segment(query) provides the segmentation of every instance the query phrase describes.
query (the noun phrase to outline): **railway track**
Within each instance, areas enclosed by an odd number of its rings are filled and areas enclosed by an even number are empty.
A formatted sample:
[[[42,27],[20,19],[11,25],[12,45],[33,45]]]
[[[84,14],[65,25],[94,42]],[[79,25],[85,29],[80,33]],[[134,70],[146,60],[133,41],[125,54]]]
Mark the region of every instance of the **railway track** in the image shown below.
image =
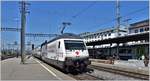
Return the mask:
[[[103,79],[92,75],[87,73],[82,73],[84,74],[76,74],[78,75],[68,74],[68,75],[77,80],[103,80]]]
[[[85,72],[81,74],[77,73],[79,74],[74,73],[76,74],[72,73],[70,73],[67,75],[77,80],[105,80],[105,79],[100,77],[96,75],[93,75],[89,72],[91,71],[95,71],[92,69],[98,69],[96,70],[108,72],[121,75],[134,78],[144,80],[148,80],[149,78],[149,76],[148,75],[133,73],[134,72],[130,72],[119,70],[108,68],[97,66],[93,65],[89,65],[91,66],[88,66],[88,70]],[[61,70],[57,68],[57,69],[61,71]]]
[[[80,74],[75,72],[76,73],[70,73],[67,75],[77,80],[102,80],[104,79],[91,75],[90,72],[94,71],[91,69],[86,69],[88,70],[84,73]],[[53,65],[51,65],[46,62],[45,63],[53,67],[62,72],[64,72],[62,70],[58,68]],[[37,58],[38,60],[43,61],[41,59]]]
[[[119,70],[115,69],[102,67],[93,65],[90,65],[89,68],[93,68],[99,70],[108,72],[122,75],[135,78],[145,80],[149,80],[149,75],[137,73],[126,71]]]
[[[77,80],[103,80],[105,79],[99,78],[99,77],[92,74],[94,71],[94,69],[88,68],[87,67],[86,71],[81,74],[77,72],[70,73],[67,75]]]

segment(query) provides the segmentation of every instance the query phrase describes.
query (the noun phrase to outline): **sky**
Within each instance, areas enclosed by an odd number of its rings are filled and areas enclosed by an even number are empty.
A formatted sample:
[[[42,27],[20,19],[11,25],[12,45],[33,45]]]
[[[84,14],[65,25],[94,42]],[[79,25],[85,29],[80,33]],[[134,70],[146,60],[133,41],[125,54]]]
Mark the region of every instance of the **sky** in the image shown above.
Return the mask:
[[[116,21],[112,21],[116,16],[116,1],[29,1],[27,2],[31,4],[27,6],[28,11],[31,12],[26,15],[27,20],[26,21],[26,33],[45,33],[56,34],[60,34],[60,30],[62,26],[62,22],[70,22],[71,24],[69,27],[68,25],[64,31],[64,32],[71,33],[79,34],[85,32],[93,32],[101,29],[105,29],[110,28],[115,26]],[[120,15],[122,16],[121,20],[121,24],[125,24],[124,20],[128,19],[132,19],[128,23],[132,23],[144,20],[149,18],[148,11],[149,2],[147,1],[120,1]],[[1,26],[4,27],[20,28],[20,23],[21,18],[20,13],[20,5],[18,1],[2,1],[1,4]],[[3,44],[12,43],[16,41],[20,42],[20,37],[19,32],[2,32],[1,34]],[[26,42],[31,41],[31,43],[37,44],[37,45],[42,43],[45,40],[51,38],[40,38],[26,37]]]

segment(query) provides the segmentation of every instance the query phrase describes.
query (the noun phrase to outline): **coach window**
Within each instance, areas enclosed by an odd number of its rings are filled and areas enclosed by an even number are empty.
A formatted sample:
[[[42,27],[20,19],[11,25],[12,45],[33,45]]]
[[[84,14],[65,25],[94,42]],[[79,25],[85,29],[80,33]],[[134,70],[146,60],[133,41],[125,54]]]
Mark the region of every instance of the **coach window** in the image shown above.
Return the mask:
[[[60,42],[59,40],[58,47],[59,49],[60,47]]]

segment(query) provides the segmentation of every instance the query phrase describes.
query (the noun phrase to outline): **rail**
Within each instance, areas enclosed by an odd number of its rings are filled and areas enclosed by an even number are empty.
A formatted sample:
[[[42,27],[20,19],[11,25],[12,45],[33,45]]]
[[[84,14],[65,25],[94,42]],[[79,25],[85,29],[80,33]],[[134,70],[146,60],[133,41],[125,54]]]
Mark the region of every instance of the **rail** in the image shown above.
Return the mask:
[[[145,80],[149,80],[149,75],[140,73],[136,73],[134,72],[122,70],[110,68],[100,66],[92,65],[88,67],[93,68],[100,70],[109,72],[123,75],[131,77],[140,79]]]
[[[69,76],[77,80],[103,80],[103,79],[90,74],[86,73],[81,73],[83,74],[72,75],[74,74],[68,74]]]

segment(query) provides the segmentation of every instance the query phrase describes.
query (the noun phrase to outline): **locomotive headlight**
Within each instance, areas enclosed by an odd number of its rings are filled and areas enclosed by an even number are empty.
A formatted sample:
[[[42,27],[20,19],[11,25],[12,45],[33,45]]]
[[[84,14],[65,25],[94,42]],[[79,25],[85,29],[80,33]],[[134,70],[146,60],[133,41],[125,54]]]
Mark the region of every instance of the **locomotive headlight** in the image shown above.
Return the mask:
[[[66,58],[65,59],[65,64],[68,65],[73,65],[72,59],[68,57]]]

